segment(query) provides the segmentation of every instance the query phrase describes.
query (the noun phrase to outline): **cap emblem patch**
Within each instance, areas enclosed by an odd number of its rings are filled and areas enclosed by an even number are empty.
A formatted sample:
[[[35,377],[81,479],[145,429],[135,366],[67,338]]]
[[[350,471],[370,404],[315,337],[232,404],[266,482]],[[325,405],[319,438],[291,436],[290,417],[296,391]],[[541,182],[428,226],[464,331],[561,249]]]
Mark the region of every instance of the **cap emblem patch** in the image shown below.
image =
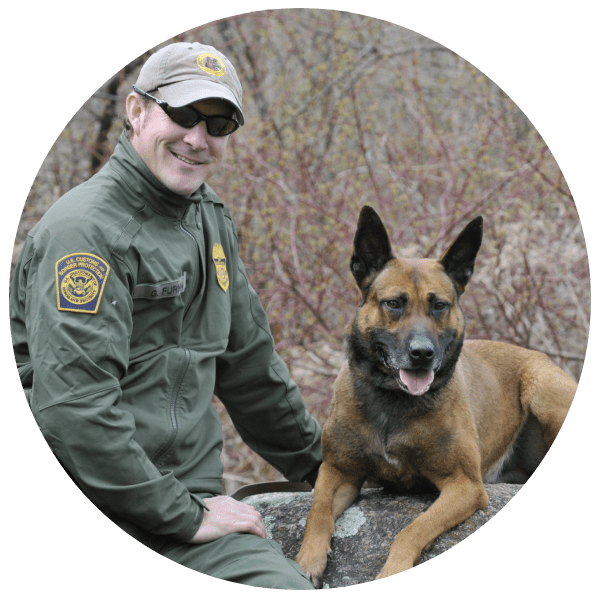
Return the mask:
[[[220,57],[212,53],[202,53],[197,58],[197,63],[200,69],[209,74],[215,76],[223,76],[226,72],[226,66]]]
[[[58,261],[55,266],[56,276],[56,286],[58,310],[63,311],[78,312],[96,314],[98,309],[107,278],[111,267],[102,259],[92,254],[84,253],[69,254]]]
[[[229,286],[229,279],[226,266],[226,259],[222,245],[218,243],[214,243],[212,251],[212,258],[215,265],[217,280],[220,287],[226,292]]]

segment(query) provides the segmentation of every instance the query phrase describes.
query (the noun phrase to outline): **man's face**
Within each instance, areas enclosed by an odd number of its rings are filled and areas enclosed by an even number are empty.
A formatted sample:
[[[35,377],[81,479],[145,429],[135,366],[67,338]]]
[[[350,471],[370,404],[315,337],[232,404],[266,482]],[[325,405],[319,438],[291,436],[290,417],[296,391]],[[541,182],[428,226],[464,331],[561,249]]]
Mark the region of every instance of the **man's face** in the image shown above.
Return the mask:
[[[189,130],[175,123],[154,101],[143,105],[136,96],[128,107],[134,112],[129,115],[134,133],[130,141],[146,165],[162,184],[174,192],[183,196],[190,196],[214,173],[219,169],[226,152],[229,136],[215,137],[208,135],[204,120]],[[221,99],[204,99],[191,105],[206,115],[232,115],[232,109],[230,104]]]

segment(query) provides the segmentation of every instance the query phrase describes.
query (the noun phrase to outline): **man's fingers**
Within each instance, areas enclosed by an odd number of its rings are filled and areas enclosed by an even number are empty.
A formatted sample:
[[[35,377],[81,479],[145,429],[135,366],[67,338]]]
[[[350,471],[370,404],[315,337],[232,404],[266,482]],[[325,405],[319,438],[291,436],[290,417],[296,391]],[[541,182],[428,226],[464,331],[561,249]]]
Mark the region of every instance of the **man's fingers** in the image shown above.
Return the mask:
[[[244,503],[238,501],[226,496],[218,496],[213,498],[209,498],[205,500],[210,512],[213,512],[216,518],[230,518],[228,517],[241,518],[246,517],[251,520],[258,520],[262,522],[262,518],[259,512],[252,507]]]
[[[240,502],[235,501],[238,506],[233,508],[235,511],[236,507],[239,511],[236,523],[240,528],[236,531],[241,532],[247,532],[257,535],[262,538],[266,538],[267,534],[266,528],[259,512],[250,506],[247,505]],[[240,505],[245,508],[241,509],[239,507]]]
[[[261,517],[259,520],[246,520],[248,521],[241,520],[236,522],[236,531],[239,533],[250,533],[262,538],[267,538],[267,532],[264,524]]]

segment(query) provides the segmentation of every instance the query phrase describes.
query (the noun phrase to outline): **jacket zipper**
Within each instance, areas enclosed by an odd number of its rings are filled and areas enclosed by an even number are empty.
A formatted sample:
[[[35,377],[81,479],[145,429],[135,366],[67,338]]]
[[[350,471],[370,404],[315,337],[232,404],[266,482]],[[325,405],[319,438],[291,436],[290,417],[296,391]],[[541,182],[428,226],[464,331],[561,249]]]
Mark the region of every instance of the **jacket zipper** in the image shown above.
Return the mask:
[[[169,413],[172,428],[170,437],[160,450],[156,454],[152,462],[156,464],[161,457],[172,447],[178,432],[178,425],[176,413],[176,407],[179,391],[183,381],[186,372],[190,362],[191,352],[186,348],[181,348],[184,352],[184,359],[178,371],[171,395],[169,409]]]
[[[200,276],[201,263],[200,256],[200,250],[198,242],[194,236],[188,231],[183,227],[183,217],[182,220],[179,224],[181,231],[192,239],[196,248],[196,254],[198,258],[198,267],[196,277],[199,278]],[[194,282],[188,303],[184,310],[184,318],[187,313],[189,309],[194,298],[194,294],[197,284]]]
[[[160,458],[171,448],[176,438],[178,431],[178,424],[176,414],[176,405],[179,391],[189,364],[191,355],[190,351],[186,348],[181,348],[184,352],[184,359],[176,378],[171,396],[169,408],[169,412],[172,428],[171,435],[167,441],[157,453],[153,459],[153,463],[157,463]],[[186,210],[179,224],[181,231],[191,238],[196,248],[196,252],[198,259],[198,272],[197,277],[199,277],[200,265],[200,250],[199,245],[195,237],[183,227],[183,219],[188,210]],[[184,317],[187,313],[193,300],[196,284],[194,283],[188,304],[184,310]]]

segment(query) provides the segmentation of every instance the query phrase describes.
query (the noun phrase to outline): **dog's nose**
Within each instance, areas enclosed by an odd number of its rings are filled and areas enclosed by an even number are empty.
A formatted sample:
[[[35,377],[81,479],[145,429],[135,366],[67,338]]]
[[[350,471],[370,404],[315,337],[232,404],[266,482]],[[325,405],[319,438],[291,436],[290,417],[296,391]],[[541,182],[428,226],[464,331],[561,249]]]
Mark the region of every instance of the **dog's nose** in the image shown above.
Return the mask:
[[[412,340],[409,345],[409,352],[411,359],[416,362],[421,363],[429,362],[433,359],[435,352],[434,344],[429,339],[419,336]]]

